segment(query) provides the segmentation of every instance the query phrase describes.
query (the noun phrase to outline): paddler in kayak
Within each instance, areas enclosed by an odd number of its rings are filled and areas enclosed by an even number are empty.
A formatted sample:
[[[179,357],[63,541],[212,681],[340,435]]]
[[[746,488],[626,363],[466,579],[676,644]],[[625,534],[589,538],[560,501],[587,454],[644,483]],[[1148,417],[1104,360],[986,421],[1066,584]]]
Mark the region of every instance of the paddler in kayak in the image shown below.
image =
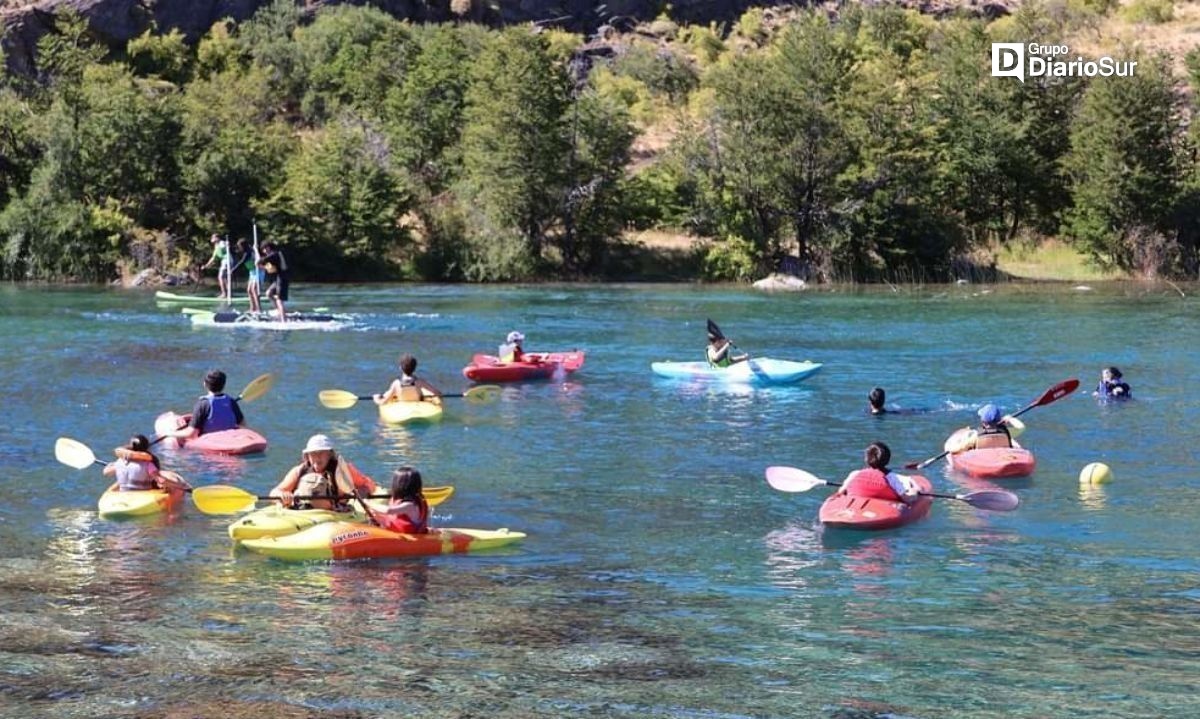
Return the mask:
[[[919,497],[919,487],[910,477],[892,472],[887,466],[891,458],[890,448],[882,442],[874,442],[866,448],[864,454],[865,468],[853,471],[847,477],[838,491],[849,496],[883,499],[889,501],[898,501],[910,504]]]
[[[374,493],[378,487],[370,478],[364,475],[347,459],[338,455],[330,438],[322,433],[311,436],[302,452],[302,462],[288,471],[280,482],[269,492],[270,496],[278,498],[283,506],[291,508],[341,509],[347,507],[356,490],[364,494]],[[329,497],[327,499],[311,499],[297,500],[296,495]]]
[[[210,433],[237,428],[243,424],[244,417],[237,401],[224,393],[226,382],[226,374],[219,370],[212,370],[206,374],[203,383],[207,393],[199,398],[193,408],[190,421],[187,425],[169,434],[177,439],[189,439]]]
[[[1116,366],[1111,366],[1102,370],[1100,381],[1094,394],[1105,399],[1131,399],[1131,387],[1123,381],[1121,372]]]
[[[735,363],[749,360],[749,355],[745,353],[734,354],[736,348],[731,341],[725,337],[713,321],[710,318],[707,322],[707,332],[708,344],[706,348],[706,359],[711,367],[727,367]]]
[[[287,263],[280,249],[273,242],[268,242],[263,245],[264,255],[257,261],[256,265],[265,271],[265,280],[268,284],[265,294],[273,303],[276,308],[279,322],[286,322],[284,304],[289,298],[289,284]]]
[[[389,503],[386,513],[377,513],[372,516],[376,524],[391,531],[410,534],[423,534],[429,531],[428,525],[430,513],[429,506],[423,494],[422,476],[418,470],[405,466],[393,472]]]
[[[981,424],[978,428],[965,436],[961,445],[951,450],[956,453],[972,449],[1011,448],[1013,443],[1010,431],[1010,426],[1016,429],[1019,425],[1023,430],[1023,425],[1015,418],[1005,418],[999,407],[988,402],[976,412]]]
[[[416,358],[406,353],[399,358],[400,377],[394,380],[384,394],[377,394],[373,396],[374,402],[378,405],[396,401],[423,401],[441,397],[442,393],[435,387],[424,379],[415,377],[417,362]]]
[[[134,435],[126,446],[113,450],[118,459],[105,465],[102,472],[106,476],[115,476],[118,491],[141,491],[155,489],[183,491],[191,487],[181,476],[173,472],[162,470],[160,460],[149,451],[150,443],[144,435]]]
[[[498,357],[500,362],[505,363],[511,363],[524,362],[528,361],[525,357],[522,347],[525,336],[520,332],[515,330],[508,333],[505,343],[500,345],[498,351]]]
[[[232,297],[232,271],[233,267],[229,244],[227,240],[222,240],[220,236],[214,233],[210,239],[213,245],[213,252],[208,261],[200,269],[207,269],[219,260],[218,279],[220,290],[220,296],[227,301],[231,301]]]

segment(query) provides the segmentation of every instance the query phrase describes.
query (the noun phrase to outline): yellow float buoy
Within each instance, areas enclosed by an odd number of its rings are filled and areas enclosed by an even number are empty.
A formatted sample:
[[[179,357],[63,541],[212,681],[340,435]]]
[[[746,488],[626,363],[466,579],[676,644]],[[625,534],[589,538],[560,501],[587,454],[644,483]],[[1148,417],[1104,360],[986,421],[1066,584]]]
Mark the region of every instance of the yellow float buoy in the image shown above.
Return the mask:
[[[1080,484],[1087,485],[1095,485],[1104,484],[1112,481],[1113,477],[1110,467],[1103,463],[1095,462],[1087,465],[1081,470],[1079,477]]]

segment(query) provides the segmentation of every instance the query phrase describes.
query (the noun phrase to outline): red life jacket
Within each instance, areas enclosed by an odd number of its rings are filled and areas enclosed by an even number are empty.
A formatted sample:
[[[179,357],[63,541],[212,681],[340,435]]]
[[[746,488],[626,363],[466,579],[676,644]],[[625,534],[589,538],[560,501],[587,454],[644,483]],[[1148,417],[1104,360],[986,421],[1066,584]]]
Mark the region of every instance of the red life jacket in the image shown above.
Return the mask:
[[[385,513],[376,515],[377,523],[383,528],[394,532],[410,534],[420,534],[428,532],[429,507],[423,496],[419,498],[419,522],[414,522],[406,515]]]
[[[884,472],[871,468],[866,468],[855,471],[842,486],[842,492],[850,496],[869,498],[898,502],[903,500],[888,483]]]

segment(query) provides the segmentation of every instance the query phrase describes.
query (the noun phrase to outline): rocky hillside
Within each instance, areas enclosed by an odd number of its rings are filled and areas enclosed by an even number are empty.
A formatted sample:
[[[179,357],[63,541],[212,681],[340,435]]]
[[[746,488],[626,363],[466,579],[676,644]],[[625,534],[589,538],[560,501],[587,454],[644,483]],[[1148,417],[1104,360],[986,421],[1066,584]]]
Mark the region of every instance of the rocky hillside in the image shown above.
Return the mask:
[[[33,69],[36,41],[53,27],[53,13],[57,8],[70,7],[84,15],[98,36],[113,47],[123,47],[127,41],[155,25],[162,33],[176,28],[192,40],[198,39],[219,19],[245,20],[271,0],[34,0],[0,0],[0,22],[4,27],[1,45],[11,69],[27,74]],[[663,3],[653,0],[405,0],[299,0],[312,13],[321,7],[339,4],[372,5],[399,18],[422,22],[436,22],[461,19],[492,24],[531,22],[560,26],[576,31],[592,31],[604,25],[629,26],[638,21],[651,19],[661,12]],[[673,0],[670,13],[674,19],[697,23],[733,20],[750,6],[775,4],[745,0]]]

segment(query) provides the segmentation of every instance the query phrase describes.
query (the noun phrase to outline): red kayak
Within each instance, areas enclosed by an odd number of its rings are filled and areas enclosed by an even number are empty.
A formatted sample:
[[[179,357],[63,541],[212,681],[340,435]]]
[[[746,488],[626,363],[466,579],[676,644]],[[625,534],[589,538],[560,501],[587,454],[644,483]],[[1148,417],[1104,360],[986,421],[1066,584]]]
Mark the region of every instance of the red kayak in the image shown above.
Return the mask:
[[[1035,457],[1030,451],[1021,447],[1014,441],[1012,448],[998,448],[972,449],[947,455],[951,468],[972,477],[991,479],[1025,477],[1032,474],[1036,466]],[[959,433],[970,430],[959,430],[947,440],[946,445],[953,446]]]
[[[827,527],[861,530],[886,530],[900,527],[921,519],[928,514],[933,501],[933,497],[921,496],[911,504],[880,499],[845,495],[839,491],[825,500],[819,511],[819,521]],[[932,485],[925,477],[913,474],[913,478],[922,492],[932,492]]]
[[[472,363],[463,368],[463,374],[467,379],[477,382],[516,382],[528,380],[549,378],[557,372],[571,373],[579,369],[584,363],[584,351],[577,351],[549,353],[529,352],[524,354],[524,361],[505,363],[495,356],[480,354],[473,355]]]
[[[181,441],[175,438],[164,439],[163,444],[167,446],[185,446],[190,449],[213,453],[231,455],[240,455],[265,451],[268,441],[260,434],[243,426],[233,429],[207,433],[195,438]],[[155,423],[155,433],[160,436],[185,426],[191,419],[191,414],[179,415],[173,412],[165,412],[157,417]]]

